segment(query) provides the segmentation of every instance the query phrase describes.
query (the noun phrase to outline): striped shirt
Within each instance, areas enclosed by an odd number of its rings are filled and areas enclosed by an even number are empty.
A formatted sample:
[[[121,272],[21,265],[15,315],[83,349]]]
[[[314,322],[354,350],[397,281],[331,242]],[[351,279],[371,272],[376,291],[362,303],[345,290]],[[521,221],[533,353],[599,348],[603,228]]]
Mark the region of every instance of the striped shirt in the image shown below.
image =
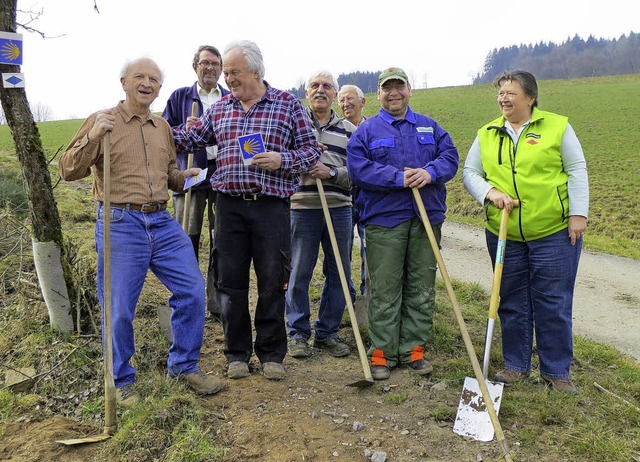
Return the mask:
[[[307,106],[306,112],[313,125],[318,140],[328,148],[323,151],[319,160],[325,165],[336,169],[336,177],[331,180],[322,180],[323,187],[329,208],[352,206],[351,187],[346,165],[347,161],[346,147],[352,132],[357,128],[352,123],[341,117],[332,109],[330,119],[326,125],[321,127],[311,111]],[[297,191],[291,198],[291,209],[321,209],[322,205],[317,186],[316,179],[309,174],[303,173],[300,180],[300,185]]]
[[[297,188],[300,174],[316,163],[320,155],[320,150],[301,102],[293,94],[273,88],[265,81],[267,88],[265,95],[246,112],[243,108],[241,102],[231,94],[224,97],[211,106],[200,118],[196,125],[189,130],[173,128],[174,139],[179,150],[189,151],[196,147],[218,144],[217,169],[211,179],[213,189],[229,195],[256,194],[285,198],[291,196]],[[260,133],[266,150],[280,153],[282,157],[282,166],[276,170],[265,170],[253,165],[245,165],[237,137]]]
[[[185,179],[176,164],[176,152],[169,124],[161,117],[150,113],[144,120],[127,111],[122,101],[110,111],[115,117],[114,127],[111,133],[111,150],[110,154],[111,166],[111,202],[122,204],[141,204],[168,201],[168,188],[177,191],[182,191]],[[93,174],[93,198],[98,201],[103,201],[103,166],[104,138],[97,142],[89,142],[88,133],[94,125],[97,113],[94,113],[85,120],[59,160],[59,169],[61,177],[67,181],[77,180]]]

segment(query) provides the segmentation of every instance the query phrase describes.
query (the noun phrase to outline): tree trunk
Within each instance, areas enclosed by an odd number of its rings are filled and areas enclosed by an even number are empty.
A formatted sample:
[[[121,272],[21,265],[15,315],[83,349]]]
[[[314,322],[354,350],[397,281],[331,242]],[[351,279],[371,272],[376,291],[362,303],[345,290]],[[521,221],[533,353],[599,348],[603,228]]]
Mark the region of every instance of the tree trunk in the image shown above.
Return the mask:
[[[73,320],[63,268],[63,238],[61,222],[54,196],[49,173],[38,129],[35,123],[23,88],[11,88],[7,89],[0,85],[0,100],[6,119],[14,140],[16,151],[21,168],[28,199],[32,225],[32,237],[37,274],[42,292],[48,309],[52,328],[65,332],[71,332],[73,328]],[[16,31],[16,18],[17,0],[0,0],[0,30],[12,32]],[[0,64],[0,73],[19,73],[20,69],[18,65]]]

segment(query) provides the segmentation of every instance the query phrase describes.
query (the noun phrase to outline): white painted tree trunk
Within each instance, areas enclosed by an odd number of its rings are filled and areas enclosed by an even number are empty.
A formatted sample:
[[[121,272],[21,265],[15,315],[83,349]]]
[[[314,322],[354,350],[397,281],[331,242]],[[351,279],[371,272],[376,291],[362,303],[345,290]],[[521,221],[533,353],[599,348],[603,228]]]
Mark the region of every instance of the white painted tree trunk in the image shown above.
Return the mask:
[[[38,242],[32,238],[33,256],[39,283],[48,311],[50,320],[50,324],[52,328],[61,332],[68,333],[73,331],[73,320],[71,310],[71,306],[66,286],[61,260],[61,250],[55,242]]]

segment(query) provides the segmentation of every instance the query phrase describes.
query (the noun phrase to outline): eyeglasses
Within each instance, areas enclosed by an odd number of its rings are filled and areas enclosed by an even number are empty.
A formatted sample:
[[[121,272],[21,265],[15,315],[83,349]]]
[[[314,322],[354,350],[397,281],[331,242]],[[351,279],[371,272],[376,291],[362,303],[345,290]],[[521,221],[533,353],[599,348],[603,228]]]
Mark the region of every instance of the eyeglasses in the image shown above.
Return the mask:
[[[381,91],[385,93],[389,93],[393,91],[393,90],[397,90],[398,92],[402,92],[406,90],[407,86],[407,85],[403,83],[400,83],[396,84],[384,84],[384,85],[380,87]]]
[[[496,98],[499,102],[502,99],[506,99],[511,100],[517,96],[521,94],[520,93],[510,92],[499,92]]]
[[[197,64],[203,67],[207,68],[220,67],[222,63],[218,62],[213,62],[205,60],[202,61],[199,61]]]
[[[325,90],[330,90],[334,89],[334,87],[331,83],[323,82],[313,82],[309,84],[309,88],[315,90],[319,89],[321,87]]]

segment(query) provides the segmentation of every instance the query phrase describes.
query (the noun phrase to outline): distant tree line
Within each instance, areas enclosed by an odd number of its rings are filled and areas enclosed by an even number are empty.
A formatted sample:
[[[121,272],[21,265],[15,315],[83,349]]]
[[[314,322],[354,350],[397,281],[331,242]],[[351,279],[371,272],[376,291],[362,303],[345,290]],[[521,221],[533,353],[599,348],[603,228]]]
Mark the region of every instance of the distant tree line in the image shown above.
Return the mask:
[[[640,34],[632,32],[628,35],[623,35],[616,40],[598,39],[591,36],[585,41],[577,35],[558,46],[553,42],[530,45],[514,45],[493,50],[487,55],[482,73],[478,73],[473,79],[473,84],[489,83],[496,77],[509,70],[522,69],[528,70],[540,80],[573,78],[640,73]],[[377,88],[377,79],[380,72],[365,72],[359,71],[346,74],[340,74],[337,78],[339,86],[347,84],[357,85],[366,93],[374,93]],[[305,98],[305,81],[298,87],[287,90],[301,99]]]
[[[586,41],[576,35],[560,45],[552,43],[540,43],[533,45],[524,45],[505,47],[491,51],[485,60],[483,73],[473,78],[473,84],[488,83],[506,71],[518,69],[523,69],[532,73],[536,78],[541,80],[575,78],[640,73],[640,34],[631,32],[628,36],[623,35],[618,39],[608,40],[595,38],[591,35]]]

